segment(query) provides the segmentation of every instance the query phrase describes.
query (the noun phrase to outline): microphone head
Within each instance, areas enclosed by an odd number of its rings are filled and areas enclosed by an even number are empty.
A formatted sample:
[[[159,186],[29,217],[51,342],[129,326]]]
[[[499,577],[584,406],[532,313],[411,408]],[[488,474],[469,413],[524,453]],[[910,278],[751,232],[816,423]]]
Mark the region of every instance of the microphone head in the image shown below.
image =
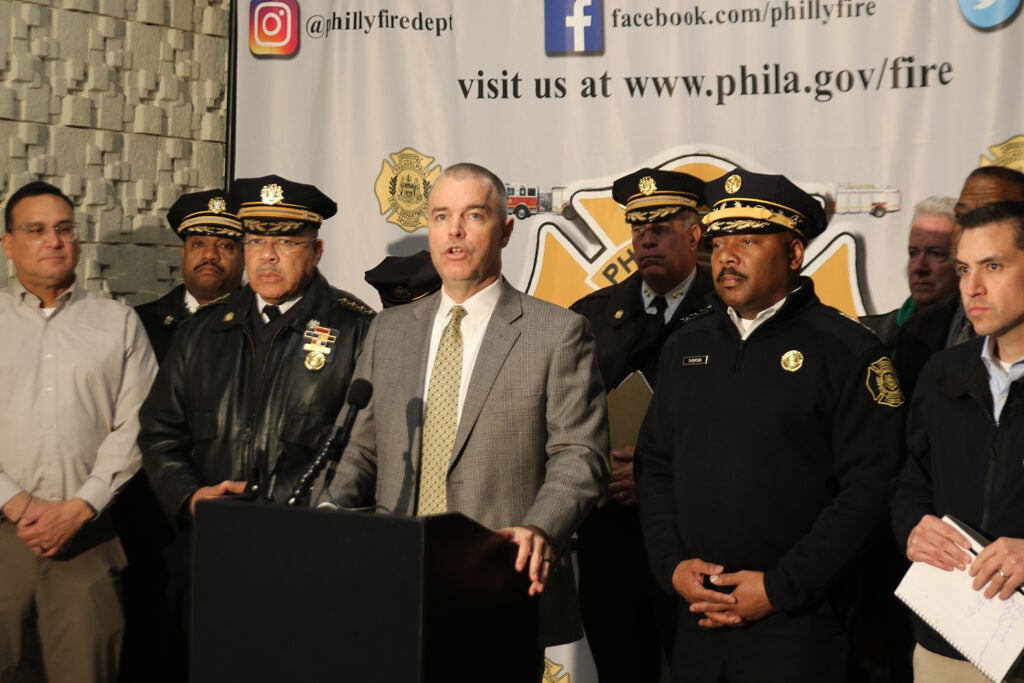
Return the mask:
[[[357,378],[352,381],[349,388],[346,399],[348,404],[360,410],[366,407],[372,396],[373,392],[373,385],[365,379],[361,378]]]

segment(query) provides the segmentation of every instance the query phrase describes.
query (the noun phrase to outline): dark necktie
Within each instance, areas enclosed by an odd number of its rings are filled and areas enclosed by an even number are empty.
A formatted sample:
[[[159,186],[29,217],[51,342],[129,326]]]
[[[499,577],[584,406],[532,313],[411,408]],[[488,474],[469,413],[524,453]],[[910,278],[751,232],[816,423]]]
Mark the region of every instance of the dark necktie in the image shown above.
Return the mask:
[[[653,298],[651,305],[656,309],[655,317],[656,316],[660,325],[664,325],[665,321],[664,314],[668,306],[666,299],[663,295],[658,295]]]
[[[646,315],[640,337],[632,350],[631,361],[632,367],[642,370],[649,383],[653,386],[655,379],[658,351],[666,327],[664,314],[668,303],[663,295],[656,295],[651,303],[657,312]]]
[[[280,308],[276,305],[264,305],[262,312],[267,318],[269,322],[265,324],[271,323],[282,315]]]

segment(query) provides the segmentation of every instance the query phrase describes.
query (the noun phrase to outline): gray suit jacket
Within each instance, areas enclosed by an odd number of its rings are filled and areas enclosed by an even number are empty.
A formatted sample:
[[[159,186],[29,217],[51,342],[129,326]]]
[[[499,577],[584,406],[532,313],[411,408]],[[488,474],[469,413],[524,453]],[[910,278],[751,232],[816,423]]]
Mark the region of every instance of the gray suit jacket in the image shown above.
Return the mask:
[[[604,491],[609,477],[606,401],[595,359],[593,335],[585,318],[521,293],[502,279],[500,297],[490,320],[470,379],[447,477],[447,507],[494,529],[515,525],[535,525],[546,531],[559,553]],[[354,374],[374,384],[373,400],[359,415],[329,493],[337,504],[349,508],[375,503],[379,512],[415,515],[420,459],[423,395],[430,334],[441,296],[436,294],[421,301],[384,310],[372,323]],[[573,640],[581,635],[571,570],[558,571],[543,592],[541,638],[544,645]]]

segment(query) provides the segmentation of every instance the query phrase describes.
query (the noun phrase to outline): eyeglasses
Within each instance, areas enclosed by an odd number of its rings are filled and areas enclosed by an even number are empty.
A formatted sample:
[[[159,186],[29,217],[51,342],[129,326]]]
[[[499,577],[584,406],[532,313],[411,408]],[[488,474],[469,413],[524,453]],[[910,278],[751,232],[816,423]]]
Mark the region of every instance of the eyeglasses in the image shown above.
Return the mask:
[[[268,246],[277,251],[284,254],[292,254],[297,252],[302,248],[316,240],[310,239],[298,241],[287,238],[281,238],[275,241],[264,238],[247,238],[242,242],[245,247],[259,251]]]
[[[25,232],[31,244],[40,244],[45,241],[48,229],[44,224],[38,223],[32,223],[19,226],[15,226],[12,230]],[[72,222],[63,222],[52,226],[52,230],[58,237],[63,242],[69,243],[77,240],[79,236],[78,232],[79,228],[79,224]]]

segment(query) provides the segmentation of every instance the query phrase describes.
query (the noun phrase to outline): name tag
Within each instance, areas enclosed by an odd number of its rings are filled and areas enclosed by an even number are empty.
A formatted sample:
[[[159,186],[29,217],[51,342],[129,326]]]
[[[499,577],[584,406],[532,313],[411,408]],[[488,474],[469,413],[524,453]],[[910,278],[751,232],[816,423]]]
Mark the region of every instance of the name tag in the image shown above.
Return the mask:
[[[709,360],[709,355],[691,355],[689,356],[684,356],[682,360],[682,366],[688,366],[707,365]]]

